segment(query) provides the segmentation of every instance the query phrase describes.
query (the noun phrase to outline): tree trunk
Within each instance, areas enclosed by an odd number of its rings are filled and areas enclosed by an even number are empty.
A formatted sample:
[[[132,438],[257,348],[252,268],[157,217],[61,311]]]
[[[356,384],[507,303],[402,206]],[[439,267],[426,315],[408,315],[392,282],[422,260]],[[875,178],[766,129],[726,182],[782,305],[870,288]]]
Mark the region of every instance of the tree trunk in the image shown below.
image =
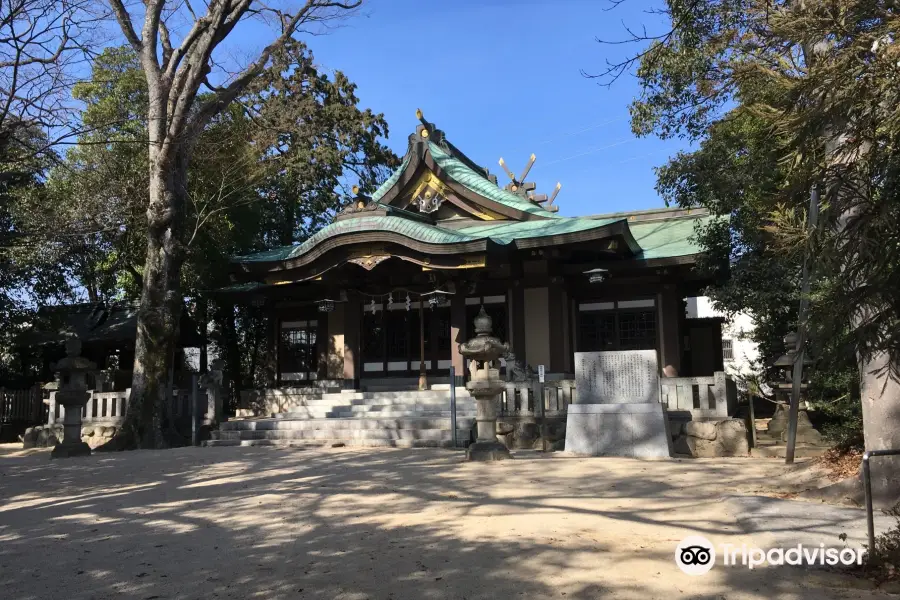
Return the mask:
[[[180,274],[183,261],[182,224],[187,165],[184,155],[178,152],[174,161],[151,160],[149,193],[147,250],[145,259],[141,299],[137,322],[132,386],[126,419],[116,436],[103,449],[163,448],[167,446],[163,429],[169,391],[169,371],[173,364],[182,306],[180,286]]]
[[[867,361],[860,360],[861,394],[865,450],[900,449],[900,382],[890,374],[888,353],[880,352]],[[876,508],[888,509],[900,502],[900,456],[871,457],[870,463],[873,500]]]

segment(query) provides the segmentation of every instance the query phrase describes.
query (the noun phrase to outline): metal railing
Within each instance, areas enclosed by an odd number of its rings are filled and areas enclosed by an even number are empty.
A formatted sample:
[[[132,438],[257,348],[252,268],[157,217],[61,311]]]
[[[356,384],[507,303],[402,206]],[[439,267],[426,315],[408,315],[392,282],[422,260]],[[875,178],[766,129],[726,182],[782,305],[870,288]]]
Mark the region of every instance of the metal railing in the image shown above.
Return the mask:
[[[868,558],[870,561],[875,559],[875,541],[874,524],[873,503],[871,485],[870,460],[873,457],[888,456],[895,456],[900,455],[900,449],[869,450],[863,454],[862,461],[863,479],[865,495],[867,526],[867,532],[869,545],[868,550]]]

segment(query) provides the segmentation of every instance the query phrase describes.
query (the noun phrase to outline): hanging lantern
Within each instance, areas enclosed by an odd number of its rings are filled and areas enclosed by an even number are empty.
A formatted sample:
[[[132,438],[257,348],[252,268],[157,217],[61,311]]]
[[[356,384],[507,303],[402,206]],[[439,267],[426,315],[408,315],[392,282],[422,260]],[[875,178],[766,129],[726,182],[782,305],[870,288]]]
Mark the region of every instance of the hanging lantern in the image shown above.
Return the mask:
[[[405,302],[405,306],[407,311],[410,311],[411,307],[411,300],[409,295],[407,292]]]

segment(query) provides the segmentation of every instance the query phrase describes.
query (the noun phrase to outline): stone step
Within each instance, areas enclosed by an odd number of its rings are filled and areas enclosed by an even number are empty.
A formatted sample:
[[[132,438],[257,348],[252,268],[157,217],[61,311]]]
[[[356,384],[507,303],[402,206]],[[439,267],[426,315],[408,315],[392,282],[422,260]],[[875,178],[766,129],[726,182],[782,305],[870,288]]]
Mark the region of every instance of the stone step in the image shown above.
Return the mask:
[[[442,409],[434,408],[402,408],[404,409],[371,407],[364,409],[340,408],[333,410],[322,411],[302,409],[284,413],[276,413],[274,418],[285,419],[313,419],[358,418],[393,418],[436,417],[451,417],[451,412],[446,406]],[[475,409],[462,409],[458,408],[456,412],[457,418],[475,415]]]
[[[378,406],[389,405],[413,405],[422,404],[446,406],[450,407],[450,400],[446,397],[440,397],[434,398],[427,397],[423,398],[335,398],[308,400],[302,400],[291,402],[299,406],[318,407],[343,406],[369,406],[374,405]],[[457,405],[475,405],[475,399],[471,397],[466,397],[462,398],[457,398]]]
[[[773,446],[758,446],[751,449],[751,456],[759,457],[778,458],[785,458],[786,445],[775,445]],[[795,458],[809,458],[821,456],[829,449],[824,446],[817,446],[797,444],[795,447]]]
[[[338,439],[328,440],[306,440],[262,439],[260,440],[204,440],[203,445],[209,447],[232,446],[296,447],[307,448],[350,447],[359,448],[453,448],[453,440],[443,440],[369,439],[347,440]],[[461,449],[464,440],[460,439],[458,442]]]
[[[224,431],[298,430],[309,430],[326,429],[330,430],[347,429],[367,430],[378,429],[394,430],[399,429],[450,429],[451,422],[449,418],[415,418],[393,419],[370,419],[348,418],[343,419],[253,419],[228,421],[221,424],[220,429]],[[457,418],[457,429],[470,428],[475,421],[473,416]]]
[[[360,400],[376,399],[383,400],[393,399],[400,400],[409,400],[414,401],[424,399],[440,399],[449,401],[450,396],[449,391],[436,391],[432,390],[420,391],[400,391],[393,390],[389,391],[361,391],[322,394],[322,400],[334,400],[345,401],[349,399]],[[456,398],[471,398],[471,396],[465,388],[457,388]]]
[[[211,439],[218,440],[342,440],[418,440],[438,442],[452,440],[452,431],[443,429],[337,429],[333,430],[321,429],[314,430],[298,429],[296,430],[219,431],[211,431]],[[458,430],[457,439],[469,439],[469,430]]]

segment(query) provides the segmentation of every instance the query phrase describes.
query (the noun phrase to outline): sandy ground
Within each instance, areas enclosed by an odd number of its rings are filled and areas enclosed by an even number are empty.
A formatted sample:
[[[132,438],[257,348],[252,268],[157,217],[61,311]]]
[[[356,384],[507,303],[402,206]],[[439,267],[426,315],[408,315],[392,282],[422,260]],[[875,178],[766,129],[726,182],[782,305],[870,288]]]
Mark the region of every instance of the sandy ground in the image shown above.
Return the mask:
[[[46,451],[28,452],[0,451],[0,597],[5,599],[88,598],[164,599],[251,598],[316,598],[388,600],[506,598],[629,599],[672,598],[783,599],[872,598],[889,596],[861,579],[798,567],[716,567],[708,574],[694,578],[679,572],[673,560],[676,544],[687,535],[702,535],[719,544],[766,546],[786,531],[742,528],[731,497],[803,487],[808,468],[790,471],[778,460],[725,459],[646,461],[607,458],[581,459],[523,453],[515,460],[492,464],[467,464],[460,453],[438,450],[311,450],[256,448],[191,448],[123,453],[60,461],[48,461]],[[821,541],[837,545],[840,528],[817,525],[817,531],[835,536]]]

